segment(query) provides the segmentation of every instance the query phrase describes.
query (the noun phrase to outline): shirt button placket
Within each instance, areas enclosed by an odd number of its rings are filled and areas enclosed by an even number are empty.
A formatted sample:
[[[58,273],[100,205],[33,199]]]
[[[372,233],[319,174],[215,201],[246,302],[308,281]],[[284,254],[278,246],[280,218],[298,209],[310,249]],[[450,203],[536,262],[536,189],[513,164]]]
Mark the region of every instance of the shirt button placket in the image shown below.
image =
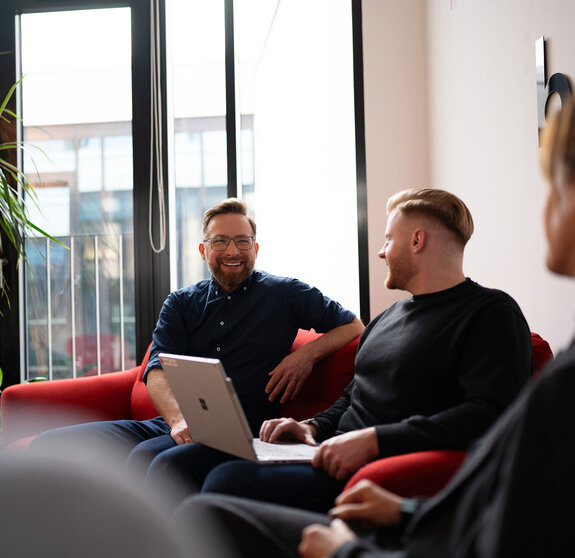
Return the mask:
[[[220,334],[217,336],[221,339],[224,339],[224,334],[220,328],[223,328],[226,324],[226,320],[224,319],[220,319],[218,323],[219,324]],[[216,346],[216,352],[220,353],[222,349],[221,345]],[[232,296],[228,294],[226,298],[229,302],[230,301],[232,300]]]

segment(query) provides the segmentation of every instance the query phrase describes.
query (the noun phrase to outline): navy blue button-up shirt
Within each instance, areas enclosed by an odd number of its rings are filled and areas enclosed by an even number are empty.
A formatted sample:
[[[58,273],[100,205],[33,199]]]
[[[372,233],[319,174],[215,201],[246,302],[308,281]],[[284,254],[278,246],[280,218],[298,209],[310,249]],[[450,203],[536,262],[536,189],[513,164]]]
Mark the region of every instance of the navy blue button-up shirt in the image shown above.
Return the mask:
[[[164,352],[220,359],[233,382],[251,427],[256,433],[263,420],[279,415],[279,404],[269,402],[264,390],[271,372],[289,352],[299,329],[313,329],[324,333],[336,327],[352,322],[355,315],[324,295],[317,289],[295,279],[276,276],[257,270],[234,291],[228,294],[212,278],[171,293],[165,301],[155,328],[149,362],[146,371],[162,367],[157,354]]]

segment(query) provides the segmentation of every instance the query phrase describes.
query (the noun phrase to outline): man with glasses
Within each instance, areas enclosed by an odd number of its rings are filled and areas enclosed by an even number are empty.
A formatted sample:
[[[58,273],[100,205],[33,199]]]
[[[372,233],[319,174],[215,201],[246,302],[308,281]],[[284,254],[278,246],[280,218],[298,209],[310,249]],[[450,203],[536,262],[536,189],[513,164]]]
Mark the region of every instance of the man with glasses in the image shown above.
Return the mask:
[[[199,247],[202,259],[206,262],[213,278],[171,294],[164,304],[153,337],[153,343],[146,375],[148,390],[157,408],[171,427],[171,436],[178,445],[193,441],[159,363],[158,354],[164,352],[220,358],[237,391],[252,429],[257,432],[262,422],[279,412],[277,401],[284,403],[297,394],[316,361],[340,348],[357,336],[363,329],[361,322],[350,312],[325,297],[316,289],[295,279],[273,276],[254,268],[259,246],[255,241],[256,223],[247,213],[247,207],[239,200],[229,199],[211,208],[205,213],[202,231],[204,240]],[[329,333],[289,355],[289,351],[299,327]]]
[[[171,293],[165,301],[155,328],[149,360],[144,378],[150,395],[161,416],[151,420],[141,421],[130,420],[92,423],[64,428],[42,434],[33,441],[31,447],[47,449],[61,441],[67,443],[109,440],[118,444],[124,453],[130,453],[128,463],[145,471],[152,456],[166,449],[184,445],[191,458],[208,472],[213,465],[226,458],[226,454],[193,443],[186,423],[161,367],[158,355],[163,352],[220,359],[233,382],[252,430],[256,433],[264,420],[279,416],[279,405],[296,396],[316,362],[347,344],[361,333],[364,327],[355,315],[324,295],[318,290],[296,279],[276,276],[254,269],[258,250],[255,221],[247,214],[247,207],[242,201],[232,198],[215,205],[205,213],[202,231],[204,240],[199,246],[200,255],[209,268],[211,278]],[[312,329],[325,334],[290,354],[291,347],[299,328]]]

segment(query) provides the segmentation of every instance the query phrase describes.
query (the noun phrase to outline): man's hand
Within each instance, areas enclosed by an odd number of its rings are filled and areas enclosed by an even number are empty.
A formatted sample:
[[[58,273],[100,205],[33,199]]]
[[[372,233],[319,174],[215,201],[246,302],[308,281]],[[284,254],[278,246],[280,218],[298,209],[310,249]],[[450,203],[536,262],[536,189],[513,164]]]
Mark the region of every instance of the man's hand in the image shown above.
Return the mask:
[[[170,434],[174,441],[179,445],[194,442],[189,432],[188,426],[183,418],[176,423],[172,425]]]
[[[298,422],[291,418],[281,418],[264,421],[261,427],[259,436],[262,441],[266,442],[273,443],[279,440],[296,440],[310,445],[315,446],[316,442],[314,438],[315,428],[310,425]]]
[[[345,480],[358,469],[379,455],[379,451],[376,433],[373,427],[367,428],[335,436],[326,440],[320,445],[311,462],[312,466],[323,469],[330,475],[341,481]]]
[[[323,525],[315,524],[309,526],[304,529],[302,533],[302,539],[298,548],[299,553],[302,558],[326,558],[330,556],[340,547],[346,542],[354,540],[356,536],[342,520],[335,519],[329,527]]]
[[[285,357],[276,368],[269,373],[270,379],[265,389],[266,393],[269,394],[269,400],[273,401],[283,393],[280,400],[282,404],[295,397],[300,390],[305,380],[311,372],[316,360],[304,350],[305,346]]]
[[[399,525],[401,518],[401,509],[402,497],[388,491],[371,481],[364,479],[339,495],[335,501],[336,506],[329,512],[329,516],[351,522],[356,522],[361,528],[370,528],[377,525],[390,527]]]
[[[280,400],[282,404],[295,397],[300,390],[305,380],[309,375],[315,363],[340,349],[361,333],[364,327],[359,319],[355,318],[352,322],[336,327],[325,334],[304,345],[283,359],[277,367],[269,373],[270,379],[265,389],[270,401],[274,401],[284,392]]]

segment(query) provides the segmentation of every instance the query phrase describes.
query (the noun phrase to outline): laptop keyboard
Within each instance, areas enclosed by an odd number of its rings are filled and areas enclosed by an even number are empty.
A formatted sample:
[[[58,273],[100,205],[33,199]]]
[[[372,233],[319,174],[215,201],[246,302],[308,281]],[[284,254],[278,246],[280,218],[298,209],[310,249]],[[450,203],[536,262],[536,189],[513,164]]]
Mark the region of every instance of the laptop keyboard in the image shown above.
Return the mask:
[[[254,449],[259,460],[264,461],[310,461],[312,458],[317,448],[309,445],[297,442],[285,442],[269,443],[261,441],[259,438],[254,438],[252,442]]]

